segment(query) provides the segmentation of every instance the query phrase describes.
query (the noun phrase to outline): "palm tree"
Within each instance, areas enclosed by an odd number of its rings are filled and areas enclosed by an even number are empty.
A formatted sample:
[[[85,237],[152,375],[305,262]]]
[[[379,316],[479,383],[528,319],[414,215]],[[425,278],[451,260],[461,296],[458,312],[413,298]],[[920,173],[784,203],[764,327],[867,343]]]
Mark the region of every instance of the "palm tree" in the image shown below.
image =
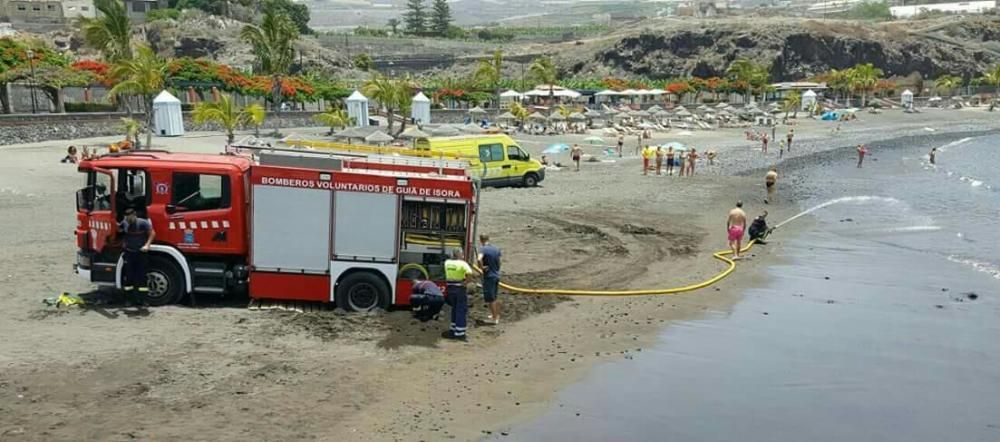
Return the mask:
[[[122,0],[94,0],[94,6],[99,13],[96,18],[82,18],[77,22],[87,45],[100,51],[105,60],[111,63],[124,59],[132,58],[131,37],[131,24],[125,4]]]
[[[997,64],[987,71],[983,78],[983,81],[988,84],[993,86],[995,89],[993,100],[995,102],[1000,94],[1000,64]]]
[[[797,118],[797,113],[801,105],[801,93],[797,90],[791,90],[785,97],[784,103],[785,117],[787,120],[789,111],[793,111],[793,118]]]
[[[138,135],[141,124],[140,122],[132,118],[121,118],[122,126],[122,130],[125,132],[126,138],[134,146],[138,140]]]
[[[961,86],[962,80],[961,78],[953,75],[946,75],[939,76],[934,82],[935,88],[946,93],[950,95],[953,90]]]
[[[533,79],[549,87],[549,110],[550,116],[554,108],[552,104],[554,101],[554,86],[558,79],[558,72],[551,58],[547,57],[543,57],[535,60],[529,68],[531,76]]]
[[[499,116],[500,108],[500,85],[502,78],[503,52],[499,49],[494,52],[492,59],[480,60],[473,77],[478,81],[485,83],[494,90],[496,101],[496,109]]]
[[[727,74],[733,82],[741,82],[747,86],[746,96],[747,104],[752,98],[754,85],[759,82],[761,69],[750,60],[745,58],[741,58],[734,61],[727,70]]]
[[[398,108],[400,93],[398,85],[396,82],[383,75],[376,73],[362,85],[362,93],[369,98],[378,102],[386,111],[388,122],[388,132],[392,133],[394,122],[395,112]]]
[[[861,108],[866,107],[867,103],[867,92],[871,90],[876,85],[883,74],[882,70],[874,67],[870,62],[864,64],[860,64],[851,69],[849,74],[850,78],[851,90],[861,91]]]
[[[255,116],[263,115],[263,107],[258,104],[253,104],[240,109],[230,95],[221,93],[219,101],[214,102],[204,101],[196,104],[193,113],[194,123],[201,124],[208,122],[219,124],[226,133],[228,144],[234,143],[235,138],[235,130],[243,125],[253,124]]]
[[[835,104],[840,94],[846,94],[850,88],[850,69],[842,70],[832,69],[825,75],[826,78],[826,82],[829,88],[837,92],[838,95],[835,100]]]
[[[145,115],[146,149],[150,148],[152,135],[153,115],[153,99],[159,92],[163,90],[167,73],[167,63],[162,59],[148,46],[141,46],[137,48],[135,58],[119,60],[112,68],[112,77],[119,79],[117,84],[108,92],[109,98],[117,99],[119,97],[136,97],[142,100]]]
[[[530,114],[526,108],[519,102],[515,101],[510,105],[509,111],[515,118],[523,124]]]
[[[299,38],[299,32],[296,25],[286,13],[273,7],[267,7],[264,12],[264,16],[260,25],[249,24],[243,27],[240,33],[240,38],[252,46],[252,50],[262,73],[271,77],[272,81],[272,109],[277,115],[280,109],[282,76],[287,74],[294,60],[294,52],[293,42]]]
[[[399,111],[403,117],[400,130],[400,133],[406,129],[406,124],[409,119],[408,117],[411,113],[414,91],[417,86],[410,75],[408,74],[402,78],[395,81],[396,85],[397,99],[396,104]]]
[[[321,114],[314,115],[313,119],[319,123],[323,124],[330,127],[330,134],[333,134],[336,128],[343,128],[350,124],[350,119],[344,109],[338,108],[331,108]]]
[[[260,138],[260,129],[266,118],[266,110],[261,104],[254,103],[244,107],[244,111],[248,114],[250,124],[254,125],[254,134],[255,138]]]

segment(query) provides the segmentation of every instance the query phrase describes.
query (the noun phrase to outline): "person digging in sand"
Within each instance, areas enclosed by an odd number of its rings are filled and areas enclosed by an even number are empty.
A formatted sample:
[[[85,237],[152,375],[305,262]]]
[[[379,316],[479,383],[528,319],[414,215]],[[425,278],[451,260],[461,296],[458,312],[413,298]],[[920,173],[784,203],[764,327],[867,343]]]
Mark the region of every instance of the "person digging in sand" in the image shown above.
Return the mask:
[[[776,166],[772,166],[765,176],[765,183],[766,191],[767,195],[764,201],[766,204],[773,200],[774,193],[775,191],[775,187],[778,176],[776,169]]]

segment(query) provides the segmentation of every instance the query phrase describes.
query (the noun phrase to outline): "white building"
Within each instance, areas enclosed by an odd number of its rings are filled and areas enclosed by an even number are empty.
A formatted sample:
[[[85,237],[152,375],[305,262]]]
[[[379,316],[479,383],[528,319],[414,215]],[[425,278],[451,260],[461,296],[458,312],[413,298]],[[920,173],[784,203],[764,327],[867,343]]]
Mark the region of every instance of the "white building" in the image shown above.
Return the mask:
[[[953,13],[974,14],[981,14],[985,12],[996,8],[996,1],[970,1],[966,2],[929,4],[906,6],[896,6],[890,7],[890,11],[893,17],[898,18],[906,18],[918,15],[923,12],[929,12],[931,11]]]

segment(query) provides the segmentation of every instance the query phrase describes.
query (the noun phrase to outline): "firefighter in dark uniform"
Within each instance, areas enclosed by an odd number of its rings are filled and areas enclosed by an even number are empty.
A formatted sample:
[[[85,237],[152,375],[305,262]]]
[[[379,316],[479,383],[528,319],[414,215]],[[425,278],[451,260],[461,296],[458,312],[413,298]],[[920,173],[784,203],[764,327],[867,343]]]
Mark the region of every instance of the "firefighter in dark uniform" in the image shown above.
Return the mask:
[[[413,313],[414,317],[422,322],[426,322],[435,318],[441,310],[445,303],[445,299],[444,295],[440,289],[434,282],[426,280],[414,280],[410,299],[410,303],[413,308]]]
[[[464,252],[460,249],[455,249],[452,254],[452,259],[445,260],[445,267],[447,303],[452,307],[450,330],[443,332],[442,337],[446,339],[465,341],[466,339],[468,304],[467,284],[472,283],[473,273],[472,268],[464,259]]]
[[[146,219],[138,218],[135,209],[129,207],[125,212],[125,217],[119,225],[119,231],[123,236],[123,256],[122,285],[126,295],[126,305],[132,300],[144,305],[149,291],[147,277],[148,255],[149,248],[155,237],[155,232],[150,222]]]

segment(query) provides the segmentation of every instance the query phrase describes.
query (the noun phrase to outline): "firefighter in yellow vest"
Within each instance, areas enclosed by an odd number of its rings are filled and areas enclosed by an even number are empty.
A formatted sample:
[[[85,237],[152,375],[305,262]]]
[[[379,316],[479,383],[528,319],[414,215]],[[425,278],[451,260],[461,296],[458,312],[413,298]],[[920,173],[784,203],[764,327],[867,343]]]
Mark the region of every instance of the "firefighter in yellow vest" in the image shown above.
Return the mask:
[[[452,307],[450,330],[443,332],[441,337],[448,339],[466,341],[468,305],[468,295],[466,285],[473,280],[473,271],[471,267],[464,259],[464,252],[457,248],[452,251],[452,259],[445,260],[446,292],[446,302]]]

